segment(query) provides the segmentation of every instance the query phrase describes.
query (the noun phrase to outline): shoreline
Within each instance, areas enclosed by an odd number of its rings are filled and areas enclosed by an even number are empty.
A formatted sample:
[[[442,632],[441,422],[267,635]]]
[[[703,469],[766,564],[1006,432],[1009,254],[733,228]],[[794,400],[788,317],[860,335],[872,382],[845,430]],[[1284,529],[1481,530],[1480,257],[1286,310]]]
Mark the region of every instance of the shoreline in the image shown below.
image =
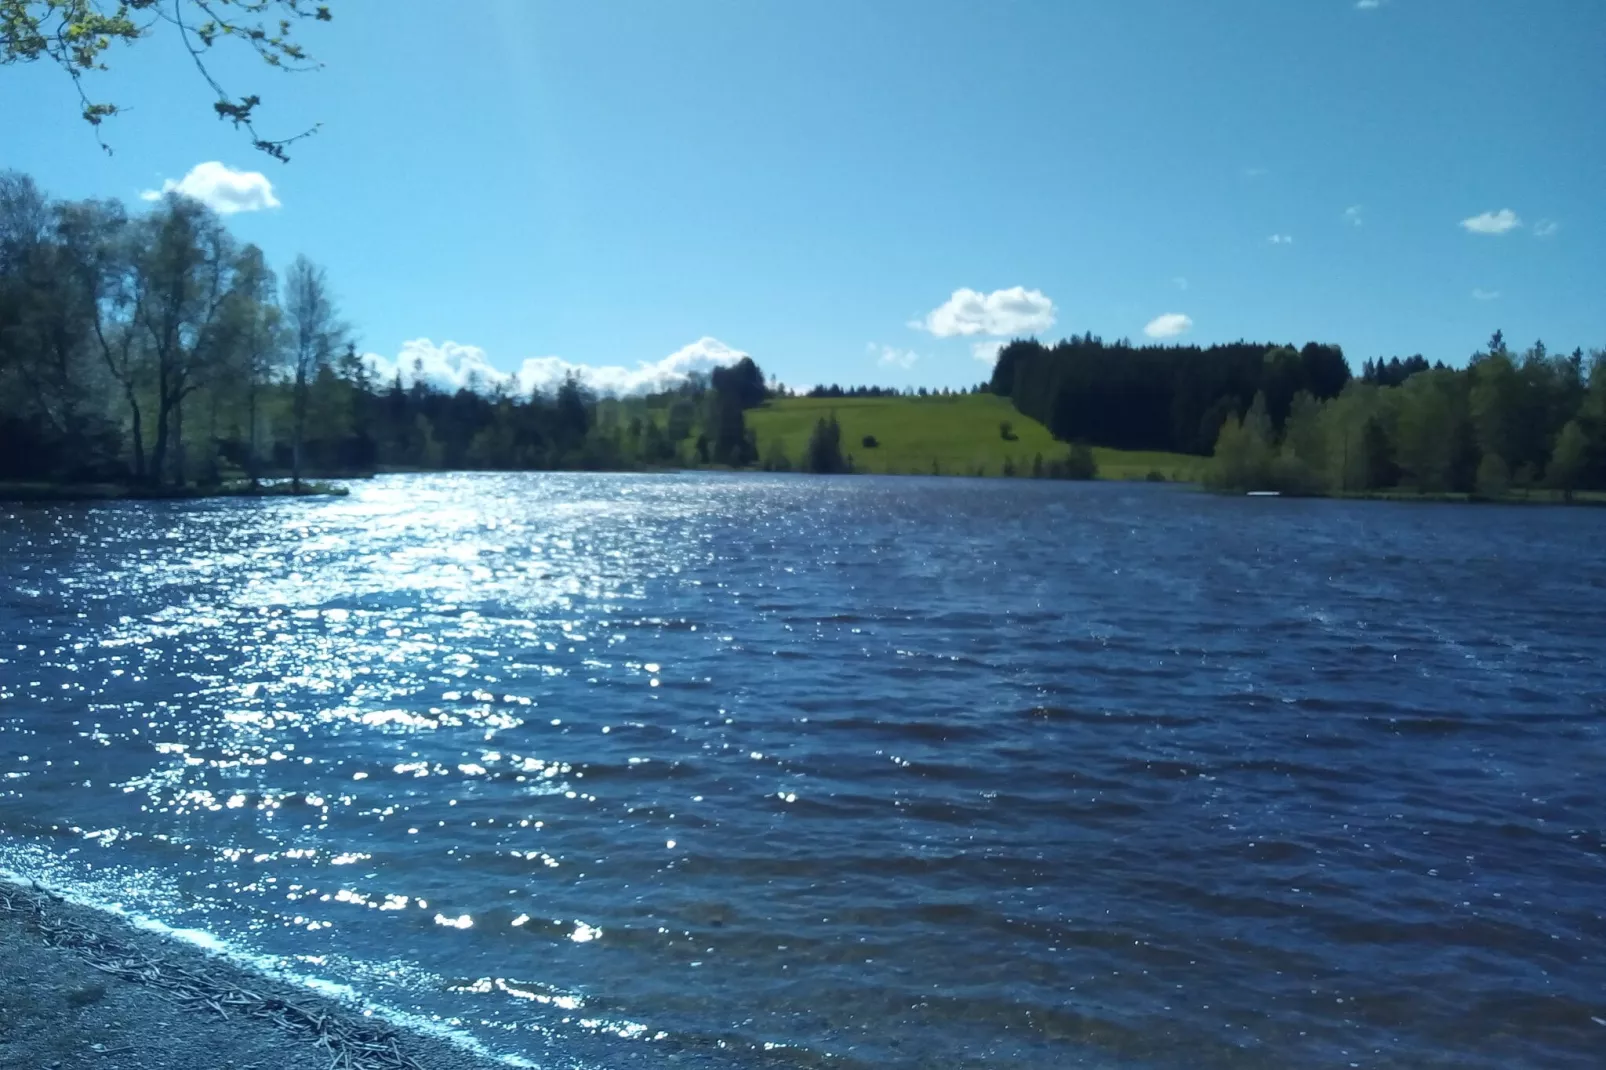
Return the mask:
[[[45,888],[0,877],[0,954],[7,966],[0,974],[0,1067],[117,1070],[487,1070],[510,1065],[436,1037],[399,1027],[305,987],[241,967],[168,934],[147,930],[116,914],[73,903]]]
[[[1558,491],[1540,490],[1527,493],[1513,492],[1497,497],[1460,492],[1423,492],[1395,490],[1361,491],[1322,493],[1298,493],[1271,490],[1253,491],[1237,488],[1216,488],[1200,485],[1204,492],[1223,498],[1244,497],[1262,497],[1304,501],[1387,502],[1403,504],[1450,504],[1488,506],[1561,507],[1596,508],[1606,506],[1606,491],[1575,491],[1569,501]]]
[[[124,501],[200,501],[225,498],[346,497],[350,489],[323,479],[304,479],[300,493],[293,492],[288,479],[266,480],[256,488],[242,482],[216,487],[153,488],[111,483],[63,483],[0,481],[0,504],[66,503]],[[1366,501],[1414,504],[1454,504],[1592,508],[1606,506],[1606,491],[1575,491],[1569,500],[1560,492],[1548,488],[1510,492],[1496,497],[1460,492],[1422,492],[1399,489],[1319,493],[1251,492],[1241,488],[1210,487],[1204,479],[1176,479],[1101,474],[1079,482],[1181,486],[1219,497],[1263,496],[1305,500]],[[712,465],[693,467],[653,467],[625,470],[559,469],[522,470],[542,474],[606,471],[648,475],[709,472],[763,475],[791,474],[805,476],[813,473],[791,472],[782,473],[753,468],[743,469]],[[1060,481],[1025,475],[966,476],[962,473],[888,472],[860,471],[840,474],[890,478],[984,478],[989,480]],[[507,474],[504,470],[476,469],[384,469],[380,475],[478,474]]]
[[[168,487],[156,488],[116,483],[0,482],[0,502],[15,503],[48,502],[86,502],[140,500],[204,500],[220,498],[337,497],[349,495],[348,489],[325,481],[304,479],[300,492],[292,491],[290,480],[266,481],[255,488],[246,483],[235,483],[214,487]]]

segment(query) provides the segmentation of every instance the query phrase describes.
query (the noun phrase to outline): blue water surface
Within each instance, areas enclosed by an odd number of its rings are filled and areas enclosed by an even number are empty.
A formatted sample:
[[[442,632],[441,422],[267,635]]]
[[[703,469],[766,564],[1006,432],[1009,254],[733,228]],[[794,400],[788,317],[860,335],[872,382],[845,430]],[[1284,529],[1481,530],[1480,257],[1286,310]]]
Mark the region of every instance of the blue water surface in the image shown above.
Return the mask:
[[[920,1067],[1591,1067],[1606,1046],[1606,510],[1233,499],[1162,486],[963,479],[461,474],[378,477],[339,499],[0,506],[0,865],[213,939],[542,1066]]]

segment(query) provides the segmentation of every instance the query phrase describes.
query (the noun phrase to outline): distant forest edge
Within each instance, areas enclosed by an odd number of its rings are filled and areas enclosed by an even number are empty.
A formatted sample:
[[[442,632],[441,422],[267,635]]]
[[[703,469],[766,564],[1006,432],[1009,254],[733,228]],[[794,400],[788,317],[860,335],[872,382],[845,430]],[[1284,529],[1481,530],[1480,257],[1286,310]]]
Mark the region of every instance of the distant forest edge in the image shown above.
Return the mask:
[[[1551,356],[1542,344],[1513,355],[1499,334],[1461,370],[1413,358],[1366,362],[1357,378],[1337,346],[1236,343],[1206,347],[1108,344],[1090,334],[1051,345],[1019,339],[1000,350],[990,381],[962,391],[821,386],[799,396],[767,378],[750,357],[647,397],[599,397],[573,375],[547,390],[516,391],[509,379],[447,391],[430,382],[417,365],[381,382],[357,351],[322,269],[299,256],[279,279],[258,247],[237,241],[209,208],[172,193],[134,215],[118,200],[52,201],[25,175],[0,171],[0,495],[46,497],[76,485],[91,497],[278,490],[263,481],[288,475],[291,492],[310,489],[303,477],[360,476],[388,470],[623,470],[710,466],[797,471],[1202,481],[1221,490],[1276,490],[1293,494],[1473,494],[1492,498],[1543,487],[1562,497],[1606,487],[1606,354]]]
[[[1051,346],[1018,340],[1001,349],[989,386],[1060,439],[1135,450],[1164,450],[1213,456],[1203,475],[1206,484],[1220,490],[1266,490],[1305,495],[1399,493],[1507,499],[1549,489],[1567,500],[1580,490],[1606,491],[1606,351],[1551,354],[1542,341],[1515,354],[1499,331],[1459,369],[1420,357],[1367,360],[1355,378],[1339,347],[1310,343],[1301,348],[1240,342],[1206,347],[1109,345],[1090,334]]]
[[[1225,420],[1248,411],[1256,394],[1264,394],[1279,427],[1297,393],[1305,392],[1322,399],[1337,396],[1351,379],[1351,371],[1339,347],[1310,343],[1301,350],[1244,342],[1211,346],[1133,346],[1123,341],[1110,345],[1089,333],[1051,346],[1034,341],[1014,341],[1000,351],[989,383],[993,393],[1010,398],[1019,411],[1045,425],[1056,438],[1118,448],[1208,455]]]
[[[1226,490],[1275,490],[1285,494],[1466,496],[1484,500],[1573,500],[1581,491],[1597,502],[1606,485],[1606,351],[1552,355],[1540,341],[1519,354],[1510,351],[1498,330],[1483,350],[1473,355],[1465,368],[1429,367],[1419,358],[1400,368],[1375,366],[1332,398],[1297,392],[1284,412],[1272,407],[1269,394],[1257,393],[1246,411],[1221,423],[1205,483]]]

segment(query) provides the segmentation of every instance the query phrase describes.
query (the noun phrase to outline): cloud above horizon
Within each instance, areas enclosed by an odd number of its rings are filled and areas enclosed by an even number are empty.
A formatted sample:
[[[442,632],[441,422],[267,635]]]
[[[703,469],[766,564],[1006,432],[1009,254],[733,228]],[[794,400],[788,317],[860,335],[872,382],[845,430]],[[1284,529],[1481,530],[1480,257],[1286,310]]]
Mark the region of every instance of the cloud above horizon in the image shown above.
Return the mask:
[[[140,193],[141,200],[155,201],[172,192],[192,198],[223,215],[277,208],[282,205],[275,195],[270,180],[260,172],[235,170],[216,160],[196,164],[181,180],[166,179],[161,188],[145,190]]]
[[[1275,245],[1289,245],[1293,244],[1294,240],[1292,236],[1287,234],[1276,233],[1271,235],[1268,239],[1269,243]]]
[[[1502,209],[1494,212],[1484,212],[1461,221],[1460,226],[1471,233],[1480,235],[1501,236],[1521,226],[1521,220],[1511,209]]]
[[[956,289],[947,301],[921,319],[909,322],[909,326],[941,338],[987,335],[998,337],[1032,334],[1050,329],[1056,321],[1056,310],[1052,301],[1039,290],[1018,286],[986,293],[966,288]]]
[[[876,356],[878,365],[901,368],[906,370],[912,368],[920,359],[919,354],[912,350],[903,350],[891,346],[869,343],[866,350],[871,356]]]
[[[1151,339],[1170,339],[1179,337],[1193,328],[1193,321],[1189,316],[1179,313],[1167,313],[1157,317],[1144,326],[1144,334]]]
[[[373,352],[363,355],[377,379],[390,380],[400,371],[403,381],[410,384],[420,375],[424,381],[450,391],[472,386],[487,390],[501,383],[523,394],[535,389],[552,390],[571,373],[597,393],[622,396],[667,390],[686,382],[691,374],[733,364],[748,354],[707,335],[655,362],[638,362],[637,366],[576,364],[555,356],[526,358],[515,372],[503,372],[491,364],[483,348],[447,341],[437,345],[427,338],[408,340],[393,359]]]
[[[1542,238],[1547,238],[1553,236],[1559,231],[1560,225],[1552,220],[1542,219],[1535,224],[1532,231],[1535,237]]]
[[[1364,208],[1360,205],[1352,205],[1345,209],[1344,216],[1347,221],[1356,227],[1363,226],[1364,221],[1362,213]]]
[[[1009,343],[1003,340],[986,340],[972,343],[971,350],[973,358],[989,366],[995,366],[999,352]]]
[[[1480,288],[1475,288],[1472,292],[1472,297],[1481,302],[1486,302],[1496,300],[1501,296],[1499,291],[1495,290],[1487,290]]]

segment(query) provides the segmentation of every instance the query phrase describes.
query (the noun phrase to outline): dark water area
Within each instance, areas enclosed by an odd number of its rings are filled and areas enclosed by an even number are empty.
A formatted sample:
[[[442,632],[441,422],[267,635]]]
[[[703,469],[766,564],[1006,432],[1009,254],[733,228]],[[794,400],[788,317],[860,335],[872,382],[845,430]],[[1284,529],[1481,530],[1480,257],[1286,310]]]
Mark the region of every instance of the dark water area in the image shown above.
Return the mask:
[[[267,959],[542,1066],[919,1067],[1599,1067],[1606,1044],[1606,511],[1217,498],[1169,487],[966,480],[717,476],[385,476],[337,499],[0,507],[0,865]]]

